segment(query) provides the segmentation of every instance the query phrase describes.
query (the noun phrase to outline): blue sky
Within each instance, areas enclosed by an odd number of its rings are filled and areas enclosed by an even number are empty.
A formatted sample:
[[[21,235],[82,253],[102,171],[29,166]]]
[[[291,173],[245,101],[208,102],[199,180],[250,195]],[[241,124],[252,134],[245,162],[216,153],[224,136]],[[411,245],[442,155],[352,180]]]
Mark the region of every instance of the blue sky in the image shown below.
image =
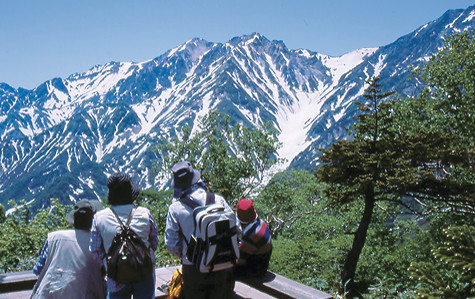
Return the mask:
[[[86,71],[96,64],[104,64],[111,61],[128,61],[141,62],[155,57],[195,37],[200,37],[212,42],[225,42],[236,36],[259,32],[271,40],[282,40],[290,50],[302,48],[334,56],[338,56],[359,48],[383,46],[437,18],[449,9],[465,8],[474,5],[475,1],[451,0],[338,0],[331,1],[303,0],[140,0],[0,0],[0,81],[15,87],[34,88],[45,81],[57,77],[67,78],[70,74]]]

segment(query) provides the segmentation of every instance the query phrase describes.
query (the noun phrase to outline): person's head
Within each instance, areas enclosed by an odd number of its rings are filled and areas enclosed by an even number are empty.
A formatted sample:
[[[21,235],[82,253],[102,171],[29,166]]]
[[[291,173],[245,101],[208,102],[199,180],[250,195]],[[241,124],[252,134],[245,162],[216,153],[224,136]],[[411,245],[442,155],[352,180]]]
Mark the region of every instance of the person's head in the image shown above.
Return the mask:
[[[108,190],[108,194],[107,199],[109,204],[114,205],[124,205],[133,203],[137,197],[140,191],[137,185],[133,182],[131,178],[128,174],[119,172],[113,174],[109,177],[107,182]]]
[[[240,223],[244,225],[246,225],[252,222],[257,218],[257,214],[254,205],[252,201],[248,199],[241,199],[237,204],[236,209],[236,213]]]
[[[174,197],[178,197],[181,193],[200,181],[200,171],[194,170],[190,162],[186,161],[182,161],[177,163],[172,167],[173,177],[172,185],[174,189]]]
[[[90,200],[84,199],[76,203],[73,209],[69,214],[68,221],[74,228],[79,229],[86,230],[90,230],[92,224],[92,220],[95,213],[100,210],[103,209],[103,205],[97,200]]]

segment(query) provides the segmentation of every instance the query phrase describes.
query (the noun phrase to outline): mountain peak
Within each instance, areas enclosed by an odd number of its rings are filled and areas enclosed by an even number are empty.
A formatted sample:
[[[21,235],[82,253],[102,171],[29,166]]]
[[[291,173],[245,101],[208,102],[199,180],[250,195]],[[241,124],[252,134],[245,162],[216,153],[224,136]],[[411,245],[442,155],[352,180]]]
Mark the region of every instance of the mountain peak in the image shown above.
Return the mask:
[[[191,61],[196,61],[200,57],[212,47],[213,43],[207,41],[201,38],[193,38],[185,43],[169,51],[168,52],[167,57],[171,57],[175,55],[183,55],[191,57]]]
[[[259,33],[256,32],[251,34],[236,37],[232,38],[228,43],[232,45],[233,46],[243,46],[251,44],[258,44],[269,43],[270,41],[265,37]]]
[[[411,94],[419,88],[406,80],[412,75],[408,65],[420,65],[438,50],[447,33],[475,28],[475,14],[472,10],[449,14],[439,21],[426,24],[423,29],[389,45],[375,49],[366,48],[355,50],[338,57],[332,57],[307,50],[288,50],[283,41],[270,40],[258,33],[235,37],[226,43],[212,43],[200,38],[194,38],[154,59],[142,63],[116,62],[95,66],[85,73],[73,75],[64,80],[51,79],[32,91],[12,88],[5,84],[0,84],[0,139],[2,143],[0,162],[4,171],[0,172],[0,203],[4,204],[7,197],[15,200],[36,198],[35,204],[42,205],[52,197],[57,197],[65,203],[81,198],[98,198],[107,192],[107,175],[115,171],[125,171],[136,177],[141,187],[159,186],[150,168],[157,158],[151,150],[162,138],[172,137],[186,124],[199,131],[197,119],[213,109],[229,114],[233,120],[251,126],[270,122],[280,134],[278,139],[283,144],[278,156],[288,158],[288,165],[294,168],[308,168],[314,166],[318,148],[325,148],[336,140],[347,137],[345,127],[353,123],[356,110],[354,102],[360,99],[365,87],[365,80],[380,74],[382,89],[396,91],[402,96]]]

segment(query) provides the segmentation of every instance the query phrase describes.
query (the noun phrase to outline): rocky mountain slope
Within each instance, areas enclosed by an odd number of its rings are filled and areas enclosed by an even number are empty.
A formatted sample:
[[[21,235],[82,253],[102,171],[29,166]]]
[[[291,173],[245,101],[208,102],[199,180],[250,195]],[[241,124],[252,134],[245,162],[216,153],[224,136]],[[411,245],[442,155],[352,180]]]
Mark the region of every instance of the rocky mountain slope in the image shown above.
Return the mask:
[[[195,127],[198,117],[205,115],[211,109],[217,109],[232,116],[233,120],[254,126],[271,121],[279,132],[283,146],[278,155],[289,161],[282,167],[311,168],[316,164],[317,147],[326,147],[336,140],[347,136],[344,127],[352,124],[356,109],[354,101],[360,97],[366,87],[365,81],[373,76],[381,76],[382,90],[396,90],[401,96],[415,93],[420,86],[418,82],[407,80],[411,74],[408,66],[419,66],[438,50],[449,33],[475,28],[475,6],[464,10],[450,10],[438,19],[423,26],[388,45],[377,48],[359,49],[338,57],[332,57],[305,49],[289,50],[282,41],[271,41],[257,33],[236,37],[225,43],[213,43],[200,39],[194,39],[151,60],[139,63],[115,62],[96,66],[84,73],[74,74],[65,79],[55,78],[45,82],[33,90],[15,89],[4,83],[0,83],[0,203],[4,204],[9,200],[35,200],[34,206],[39,206],[54,196],[67,203],[82,198],[96,198],[106,195],[106,178],[114,171],[129,171],[143,188],[155,185],[150,169],[155,157],[151,150],[160,137],[173,135],[184,123]]]

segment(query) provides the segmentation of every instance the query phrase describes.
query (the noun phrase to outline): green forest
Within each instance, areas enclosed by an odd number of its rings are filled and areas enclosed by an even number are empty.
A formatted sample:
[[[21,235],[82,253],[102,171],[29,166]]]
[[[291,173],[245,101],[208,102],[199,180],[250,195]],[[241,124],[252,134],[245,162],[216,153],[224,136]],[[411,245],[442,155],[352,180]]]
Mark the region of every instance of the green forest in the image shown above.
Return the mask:
[[[357,103],[359,112],[352,127],[348,128],[349,138],[335,142],[331,147],[319,150],[319,167],[313,171],[287,169],[268,178],[269,171],[283,162],[275,156],[280,146],[277,133],[269,123],[257,128],[249,128],[233,122],[230,116],[213,111],[201,119],[199,133],[191,134],[191,128],[184,126],[175,138],[163,140],[153,150],[157,158],[153,168],[157,176],[171,177],[170,165],[187,158],[202,174],[202,178],[212,191],[222,194],[232,206],[243,196],[254,200],[258,214],[270,226],[274,247],[269,270],[342,298],[475,298],[475,32],[461,32],[448,37],[443,47],[422,67],[413,70],[413,81],[423,82],[425,87],[414,97],[402,97],[390,90],[381,90],[378,76],[369,79],[361,101]],[[71,208],[52,199],[50,205],[34,213],[26,203],[8,203],[14,212],[5,217],[5,207],[0,205],[0,271],[7,272],[32,269],[48,232],[68,227],[67,215]],[[163,239],[167,210],[172,198],[172,191],[141,190],[137,203],[150,209],[159,228],[160,244],[156,253],[157,267],[179,264],[165,249]]]

